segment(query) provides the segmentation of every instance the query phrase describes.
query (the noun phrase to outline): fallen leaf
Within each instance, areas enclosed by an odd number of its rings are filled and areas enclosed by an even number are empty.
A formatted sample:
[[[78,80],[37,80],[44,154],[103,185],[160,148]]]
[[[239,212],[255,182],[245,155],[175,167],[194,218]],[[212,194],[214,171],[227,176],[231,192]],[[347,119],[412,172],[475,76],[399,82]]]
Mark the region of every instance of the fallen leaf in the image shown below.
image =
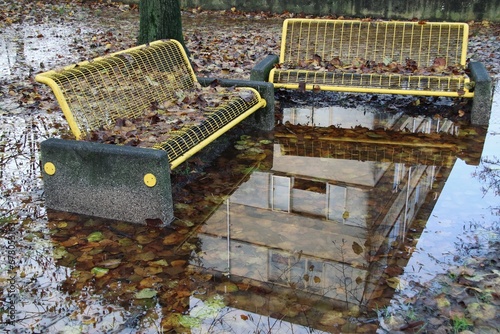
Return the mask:
[[[102,232],[98,231],[94,232],[93,232],[87,236],[87,240],[90,242],[98,242],[102,240],[103,240],[104,236],[103,236]]]
[[[157,295],[157,291],[153,289],[149,288],[145,288],[137,292],[134,296],[135,299],[149,299],[154,297]]]
[[[97,267],[95,267],[91,269],[91,273],[97,278],[99,278],[105,276],[109,271],[109,269],[105,268]]]
[[[364,250],[363,247],[356,242],[353,242],[352,247],[352,248],[355,253],[355,254],[359,255],[359,254],[363,253]]]

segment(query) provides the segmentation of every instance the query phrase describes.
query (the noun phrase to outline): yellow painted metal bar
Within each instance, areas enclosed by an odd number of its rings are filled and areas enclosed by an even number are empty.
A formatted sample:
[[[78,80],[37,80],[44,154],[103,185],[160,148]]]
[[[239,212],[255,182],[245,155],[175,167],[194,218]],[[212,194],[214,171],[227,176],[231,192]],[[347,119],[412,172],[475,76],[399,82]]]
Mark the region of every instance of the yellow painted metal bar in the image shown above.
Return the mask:
[[[52,90],[70,127],[70,129],[77,139],[81,139],[81,132],[75,120],[66,100],[61,89],[57,83],[52,79],[45,74],[55,73],[55,71],[50,71],[45,73],[36,75],[35,80],[38,82],[48,85]]]
[[[282,33],[281,43],[280,50],[280,54],[279,61],[280,63],[284,63],[285,61],[286,52],[287,48],[287,39],[286,37],[289,29],[288,25],[290,21],[289,20],[285,20],[283,24]],[[293,29],[291,33],[293,34]]]
[[[466,64],[467,56],[467,50],[469,31],[469,26],[466,24],[464,24],[463,27],[464,31],[462,35],[462,46],[460,62],[461,65],[465,65]]]
[[[325,84],[305,84],[305,90],[313,90],[314,88],[319,86],[320,90],[327,91],[349,92],[356,93],[388,94],[401,95],[435,96],[458,97],[472,98],[475,94],[466,90],[464,94],[460,94],[457,92],[430,90],[426,90],[404,89],[376,88],[368,86],[364,87],[348,86],[350,85],[342,86],[337,86]],[[273,83],[275,88],[294,89],[299,89],[299,83]]]
[[[266,106],[266,100],[261,98],[258,104],[255,105],[218,130],[211,134],[211,135],[176,159],[171,162],[171,169],[175,168],[201,150],[216,139],[239,123],[257,110]],[[251,88],[245,88],[248,89],[252,89],[259,96],[258,92]]]

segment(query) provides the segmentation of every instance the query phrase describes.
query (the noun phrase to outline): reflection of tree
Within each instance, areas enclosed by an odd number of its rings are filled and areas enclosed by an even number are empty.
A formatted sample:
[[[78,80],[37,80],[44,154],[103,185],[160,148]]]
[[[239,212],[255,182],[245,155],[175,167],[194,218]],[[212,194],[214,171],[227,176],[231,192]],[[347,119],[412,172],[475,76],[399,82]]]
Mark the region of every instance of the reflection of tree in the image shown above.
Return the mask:
[[[500,196],[500,159],[495,156],[491,157],[493,158],[486,157],[482,159],[482,163],[480,165],[472,175],[477,178],[485,184],[482,188],[483,194],[484,195],[492,190],[495,196]],[[500,205],[492,209],[500,213]]]

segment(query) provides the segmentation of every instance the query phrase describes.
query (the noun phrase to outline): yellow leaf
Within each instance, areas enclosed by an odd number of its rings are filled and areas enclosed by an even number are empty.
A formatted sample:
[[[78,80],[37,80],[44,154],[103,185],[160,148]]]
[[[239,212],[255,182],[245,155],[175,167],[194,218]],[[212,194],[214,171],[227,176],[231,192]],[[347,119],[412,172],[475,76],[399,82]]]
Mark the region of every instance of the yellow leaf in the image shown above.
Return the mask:
[[[403,290],[407,285],[406,281],[403,280],[397,277],[392,277],[385,280],[388,286],[396,290]]]

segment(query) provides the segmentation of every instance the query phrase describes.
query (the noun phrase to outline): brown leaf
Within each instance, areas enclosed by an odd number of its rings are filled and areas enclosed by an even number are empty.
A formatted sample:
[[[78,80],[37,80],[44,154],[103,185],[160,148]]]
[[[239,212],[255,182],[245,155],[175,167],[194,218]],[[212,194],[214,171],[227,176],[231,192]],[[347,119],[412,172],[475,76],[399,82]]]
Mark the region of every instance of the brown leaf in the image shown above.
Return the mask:
[[[178,233],[172,233],[164,238],[163,240],[163,244],[166,245],[174,245],[179,243],[186,237]]]
[[[105,268],[113,269],[118,267],[121,263],[123,261],[120,259],[108,259],[97,263],[97,266]]]
[[[152,276],[144,278],[139,282],[139,286],[141,289],[144,288],[150,288],[154,286],[155,284],[164,281],[160,277],[153,275]]]
[[[317,66],[321,65],[322,61],[321,55],[320,57],[318,54],[315,54],[313,57],[313,59],[312,64],[316,66]]]

